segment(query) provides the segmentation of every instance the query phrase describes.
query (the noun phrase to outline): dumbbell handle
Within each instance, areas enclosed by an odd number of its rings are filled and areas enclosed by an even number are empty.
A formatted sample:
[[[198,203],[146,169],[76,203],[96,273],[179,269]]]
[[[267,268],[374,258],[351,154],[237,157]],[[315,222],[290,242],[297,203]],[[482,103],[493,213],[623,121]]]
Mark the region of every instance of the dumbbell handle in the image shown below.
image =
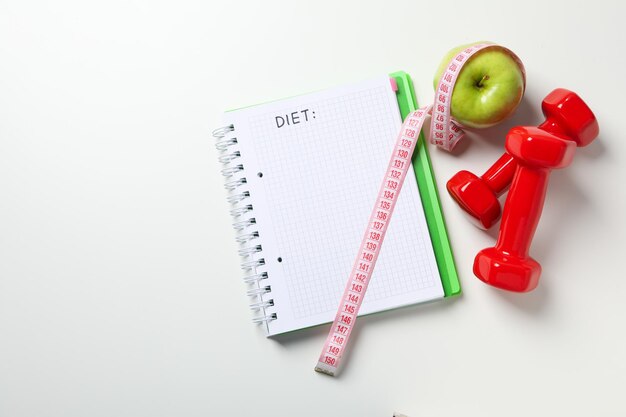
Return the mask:
[[[516,161],[508,153],[504,153],[481,177],[481,179],[498,197],[507,189],[511,182],[517,165]]]
[[[534,167],[530,168],[523,165],[519,165],[504,206],[502,221],[496,245],[498,251],[522,258],[526,258],[529,254],[529,249],[541,215],[544,204],[550,170]]]
[[[512,156],[505,152],[481,177],[485,184],[499,197],[508,187],[510,185],[516,170],[517,164],[515,160]],[[567,135],[554,120],[549,118],[543,122],[538,128],[553,134],[560,136]]]

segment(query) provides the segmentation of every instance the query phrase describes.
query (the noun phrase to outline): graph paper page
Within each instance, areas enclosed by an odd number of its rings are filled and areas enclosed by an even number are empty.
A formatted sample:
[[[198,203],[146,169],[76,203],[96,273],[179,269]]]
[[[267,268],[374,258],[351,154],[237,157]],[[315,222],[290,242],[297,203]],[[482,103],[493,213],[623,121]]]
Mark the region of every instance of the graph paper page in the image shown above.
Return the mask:
[[[270,336],[332,321],[358,251],[401,124],[397,100],[387,75],[373,80],[237,110],[226,114],[226,122],[233,124],[239,145],[253,211],[265,265],[258,270],[268,272],[267,284],[272,287],[265,299],[274,299],[274,305],[266,313],[276,313],[277,319],[267,324]],[[410,169],[405,181],[360,313],[366,314],[443,297],[443,290],[415,178]]]

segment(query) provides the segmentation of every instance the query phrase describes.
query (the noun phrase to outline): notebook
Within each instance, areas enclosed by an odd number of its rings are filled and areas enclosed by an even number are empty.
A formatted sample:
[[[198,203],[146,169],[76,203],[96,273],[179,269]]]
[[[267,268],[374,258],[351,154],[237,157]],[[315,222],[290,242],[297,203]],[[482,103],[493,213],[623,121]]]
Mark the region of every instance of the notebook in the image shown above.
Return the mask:
[[[417,106],[411,81],[406,73],[399,72],[370,80],[226,112],[223,127],[214,131],[232,215],[251,308],[256,312],[253,321],[262,324],[269,336],[331,322],[338,306],[383,176],[404,116]],[[460,287],[442,215],[426,146],[422,137],[417,145],[413,161],[414,175],[407,175],[374,272],[360,311],[363,315],[439,299],[460,293]]]

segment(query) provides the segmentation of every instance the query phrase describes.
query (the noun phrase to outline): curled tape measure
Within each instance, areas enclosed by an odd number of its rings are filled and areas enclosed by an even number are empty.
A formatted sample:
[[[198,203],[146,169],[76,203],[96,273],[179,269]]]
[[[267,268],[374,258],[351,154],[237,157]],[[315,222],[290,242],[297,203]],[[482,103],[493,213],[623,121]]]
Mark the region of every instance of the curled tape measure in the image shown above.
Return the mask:
[[[407,116],[400,131],[362,241],[330,331],[325,343],[315,370],[333,376],[337,373],[341,359],[347,345],[377,260],[401,189],[411,163],[412,156],[421,130],[427,116],[432,112],[430,142],[450,151],[465,134],[460,126],[452,120],[450,110],[451,98],[456,80],[464,64],[477,52],[489,48],[503,48],[493,44],[477,44],[463,50],[454,57],[442,75],[438,85],[434,104],[423,107]]]
[[[473,45],[465,49],[459,53],[453,58],[440,78],[435,95],[435,102],[432,108],[432,113],[430,135],[430,143],[434,144],[448,151],[452,150],[460,139],[464,136],[464,132],[460,125],[452,119],[450,110],[452,93],[457,79],[463,65],[468,61],[471,56],[484,49],[497,49],[506,50],[512,59],[516,61],[521,69],[525,85],[525,76],[524,67],[519,58],[511,51],[499,45],[487,43]]]

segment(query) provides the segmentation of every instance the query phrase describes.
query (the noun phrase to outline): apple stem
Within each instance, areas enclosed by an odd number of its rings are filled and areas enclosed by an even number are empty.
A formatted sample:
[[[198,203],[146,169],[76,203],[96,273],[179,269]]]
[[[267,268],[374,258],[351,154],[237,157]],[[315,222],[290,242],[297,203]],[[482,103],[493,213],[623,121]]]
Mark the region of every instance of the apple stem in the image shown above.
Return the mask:
[[[484,75],[481,80],[477,83],[477,87],[480,88],[483,86],[483,82],[489,79],[489,77],[488,75]]]

